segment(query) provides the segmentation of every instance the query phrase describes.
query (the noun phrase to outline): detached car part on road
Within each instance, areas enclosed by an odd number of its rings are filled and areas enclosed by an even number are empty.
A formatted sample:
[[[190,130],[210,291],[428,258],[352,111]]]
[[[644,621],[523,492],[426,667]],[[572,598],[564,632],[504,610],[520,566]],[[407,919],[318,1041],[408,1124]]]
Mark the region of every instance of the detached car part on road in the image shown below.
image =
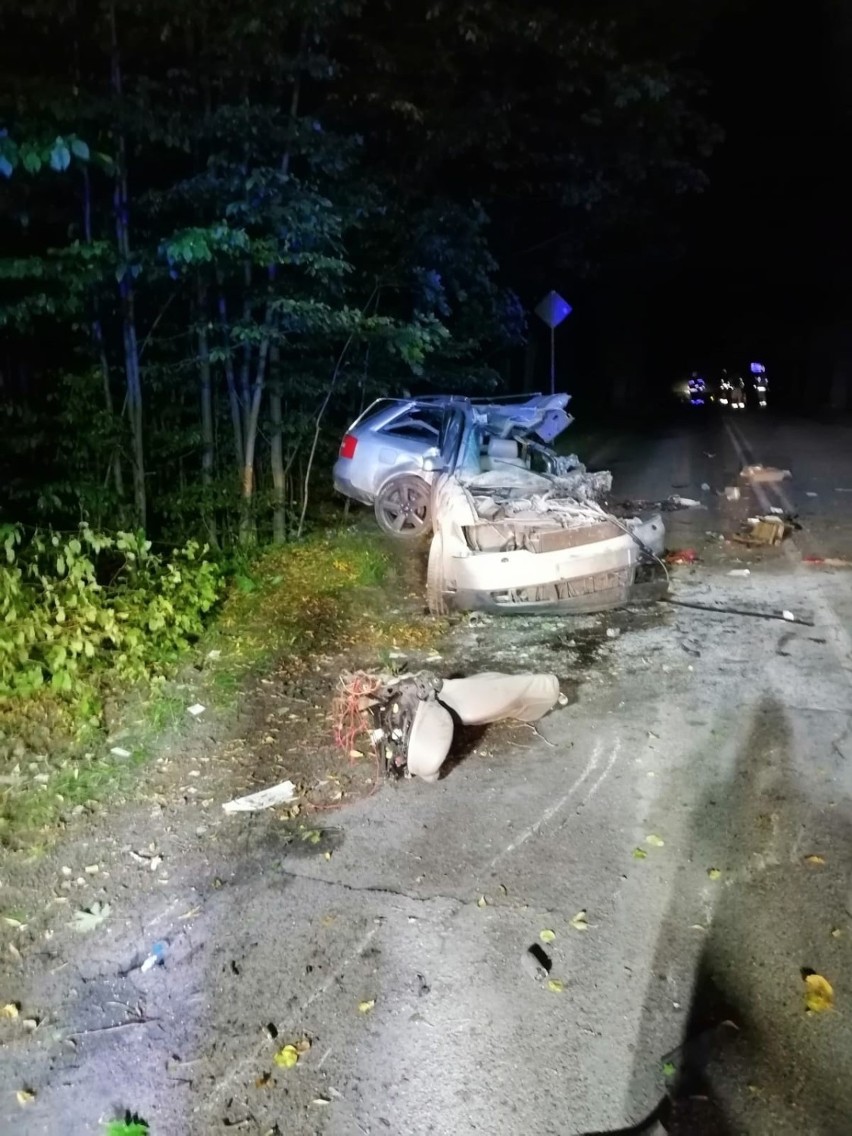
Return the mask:
[[[662,517],[620,519],[605,511],[598,502],[610,492],[612,479],[609,472],[589,473],[575,456],[560,457],[547,445],[573,421],[566,411],[570,396],[562,395],[488,403],[453,397],[381,401],[362,415],[345,436],[334,474],[337,490],[375,506],[378,523],[388,533],[412,540],[432,531],[427,577],[427,598],[431,612],[480,609],[503,613],[596,612],[619,606],[629,600],[639,566],[663,556],[665,533]],[[433,428],[414,437],[425,417]]]
[[[427,782],[438,781],[442,767],[451,750],[456,722],[471,726],[482,725],[508,719],[529,723],[537,722],[563,700],[556,675],[529,673],[514,675],[492,672],[445,680],[430,672],[397,676],[360,673],[342,678],[343,693],[338,700],[338,713],[342,720],[354,709],[360,714],[368,715],[372,728],[371,739],[386,776],[418,777]],[[338,735],[346,735],[346,730],[338,722]]]

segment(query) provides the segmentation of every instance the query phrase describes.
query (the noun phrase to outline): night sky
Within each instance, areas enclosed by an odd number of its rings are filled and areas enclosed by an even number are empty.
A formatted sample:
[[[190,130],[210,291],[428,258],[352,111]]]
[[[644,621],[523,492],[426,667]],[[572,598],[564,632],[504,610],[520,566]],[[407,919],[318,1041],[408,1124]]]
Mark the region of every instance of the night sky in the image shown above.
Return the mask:
[[[572,328],[565,327],[561,340],[565,368],[580,397],[592,403],[624,373],[633,396],[667,390],[673,378],[691,369],[744,368],[756,357],[770,368],[778,398],[799,406],[813,394],[825,397],[845,329],[843,323],[848,306],[852,223],[849,216],[850,178],[845,172],[852,86],[850,21],[839,3],[826,0],[809,7],[806,15],[784,18],[769,0],[754,0],[749,4],[729,4],[700,31],[688,59],[709,80],[708,115],[723,128],[726,138],[707,165],[709,189],[680,206],[678,218],[685,254],[661,274],[641,268],[617,282],[609,275],[591,289],[580,289]]]

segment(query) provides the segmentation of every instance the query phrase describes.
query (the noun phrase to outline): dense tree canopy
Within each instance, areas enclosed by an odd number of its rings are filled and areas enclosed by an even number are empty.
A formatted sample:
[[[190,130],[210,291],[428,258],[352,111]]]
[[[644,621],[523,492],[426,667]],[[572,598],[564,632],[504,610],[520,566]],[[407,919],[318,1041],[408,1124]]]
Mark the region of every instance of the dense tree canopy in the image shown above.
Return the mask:
[[[525,328],[517,291],[535,280],[517,251],[547,237],[549,257],[578,274],[594,269],[613,234],[628,227],[649,235],[668,198],[702,186],[701,163],[715,136],[700,116],[700,88],[666,50],[654,54],[627,10],[580,4],[567,15],[554,0],[430,0],[206,0],[142,3],[124,0],[0,3],[0,325],[7,519],[132,523],[167,536],[197,534],[214,543],[288,537],[303,527],[314,464],[323,479],[338,426],[370,397],[416,383],[465,389],[496,384]]]

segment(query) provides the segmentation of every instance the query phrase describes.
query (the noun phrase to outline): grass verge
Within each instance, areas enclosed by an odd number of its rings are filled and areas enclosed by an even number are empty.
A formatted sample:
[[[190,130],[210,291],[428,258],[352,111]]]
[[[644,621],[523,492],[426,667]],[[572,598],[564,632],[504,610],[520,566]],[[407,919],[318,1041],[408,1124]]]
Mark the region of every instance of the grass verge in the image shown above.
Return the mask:
[[[234,572],[226,597],[204,635],[168,676],[131,689],[111,688],[103,694],[106,713],[95,714],[90,704],[75,706],[58,694],[43,690],[33,697],[6,699],[0,706],[0,727],[7,740],[7,753],[0,765],[0,844],[10,847],[39,847],[76,813],[94,810],[113,794],[131,791],[139,770],[154,752],[164,733],[185,729],[188,704],[198,699],[216,711],[234,705],[249,679],[270,669],[298,671],[312,655],[342,651],[357,644],[368,648],[428,646],[441,631],[435,621],[393,608],[390,590],[401,591],[395,560],[374,532],[345,530],[311,538],[302,543],[264,550]],[[132,745],[121,740],[132,733]]]

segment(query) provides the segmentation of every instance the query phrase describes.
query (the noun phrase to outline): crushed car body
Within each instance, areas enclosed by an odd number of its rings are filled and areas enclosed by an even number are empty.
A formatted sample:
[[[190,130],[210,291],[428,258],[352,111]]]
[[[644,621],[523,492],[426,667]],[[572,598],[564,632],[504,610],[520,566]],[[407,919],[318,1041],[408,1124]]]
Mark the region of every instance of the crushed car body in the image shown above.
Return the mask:
[[[404,452],[402,473],[386,476],[370,470],[378,521],[386,531],[405,537],[432,531],[427,574],[427,600],[433,614],[480,609],[497,613],[598,612],[629,602],[640,566],[662,559],[666,532],[659,512],[647,517],[617,517],[602,506],[613,485],[610,472],[589,472],[576,456],[558,456],[549,445],[573,421],[566,409],[570,395],[537,395],[521,401],[481,402],[455,397],[409,400],[393,420],[413,421],[422,405],[435,427],[418,473],[413,473],[410,450]],[[340,488],[351,469],[342,457],[335,468],[335,484]],[[378,501],[393,500],[398,512],[381,520]],[[363,415],[346,436],[351,438],[366,421]],[[410,523],[407,509],[417,506],[417,522]]]

